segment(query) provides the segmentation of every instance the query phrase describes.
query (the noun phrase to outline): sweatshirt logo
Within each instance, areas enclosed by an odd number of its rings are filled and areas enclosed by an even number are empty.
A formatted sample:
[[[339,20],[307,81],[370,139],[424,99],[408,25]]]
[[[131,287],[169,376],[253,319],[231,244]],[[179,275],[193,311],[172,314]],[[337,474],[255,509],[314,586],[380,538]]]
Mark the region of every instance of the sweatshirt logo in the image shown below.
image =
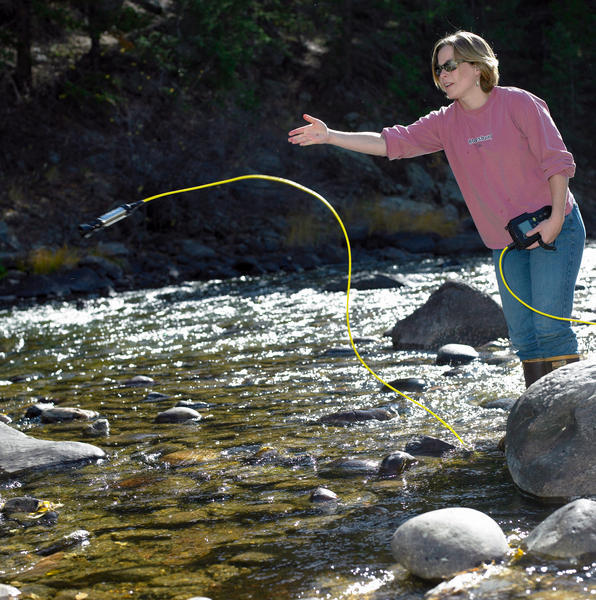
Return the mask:
[[[492,140],[492,134],[489,134],[485,135],[473,138],[469,138],[468,140],[468,144],[472,145],[480,143],[485,141],[489,141]]]

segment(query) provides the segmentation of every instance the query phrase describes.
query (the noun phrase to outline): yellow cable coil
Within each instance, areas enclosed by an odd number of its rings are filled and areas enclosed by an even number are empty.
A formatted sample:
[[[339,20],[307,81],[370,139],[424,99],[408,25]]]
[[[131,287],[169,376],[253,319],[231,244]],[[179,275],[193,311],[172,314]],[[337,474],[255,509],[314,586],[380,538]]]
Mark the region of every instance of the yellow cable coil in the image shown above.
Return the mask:
[[[504,255],[509,248],[505,247],[501,253],[499,259],[499,270],[502,281],[511,295],[524,306],[534,312],[541,315],[552,319],[564,321],[568,321],[583,324],[596,325],[596,322],[587,321],[571,318],[555,316],[549,314],[536,309],[525,302],[514,293],[509,286],[505,278],[502,265]]]

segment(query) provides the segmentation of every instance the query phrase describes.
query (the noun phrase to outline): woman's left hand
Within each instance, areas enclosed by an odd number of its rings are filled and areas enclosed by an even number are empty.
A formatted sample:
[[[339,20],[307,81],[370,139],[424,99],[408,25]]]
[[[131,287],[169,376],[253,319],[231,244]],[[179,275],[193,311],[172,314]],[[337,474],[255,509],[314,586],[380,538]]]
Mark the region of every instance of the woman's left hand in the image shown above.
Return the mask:
[[[568,191],[568,179],[564,174],[560,173],[551,176],[548,181],[552,200],[552,209],[551,216],[526,233],[526,237],[539,233],[542,239],[543,243],[552,245],[559,234],[563,226],[565,218],[565,208]],[[539,243],[537,242],[527,248],[532,249],[539,247]]]

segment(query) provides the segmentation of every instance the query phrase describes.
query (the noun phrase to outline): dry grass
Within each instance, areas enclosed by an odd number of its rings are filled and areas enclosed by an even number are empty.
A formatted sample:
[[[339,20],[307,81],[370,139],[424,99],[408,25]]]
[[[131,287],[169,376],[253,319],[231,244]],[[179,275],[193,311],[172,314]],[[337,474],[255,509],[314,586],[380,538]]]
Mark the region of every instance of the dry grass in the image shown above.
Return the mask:
[[[368,222],[369,233],[388,233],[403,232],[436,233],[443,237],[450,237],[456,234],[458,229],[458,223],[447,219],[443,211],[437,207],[436,211],[414,214],[409,211],[389,211],[377,203],[373,203],[365,208],[362,212],[362,221]]]
[[[53,273],[63,268],[67,268],[75,266],[79,260],[79,255],[76,249],[70,248],[65,245],[60,248],[56,249],[47,248],[43,247],[32,250],[28,257],[28,266],[32,273],[40,275]]]
[[[315,216],[308,215],[292,215],[288,217],[289,228],[285,243],[286,247],[307,247],[316,246],[324,235],[323,228]]]

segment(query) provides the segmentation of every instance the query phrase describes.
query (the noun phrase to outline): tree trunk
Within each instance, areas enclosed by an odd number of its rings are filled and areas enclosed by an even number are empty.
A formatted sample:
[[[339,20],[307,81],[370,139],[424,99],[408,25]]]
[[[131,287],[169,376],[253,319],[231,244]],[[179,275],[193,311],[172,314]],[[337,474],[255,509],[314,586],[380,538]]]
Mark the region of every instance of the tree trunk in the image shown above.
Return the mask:
[[[32,4],[31,0],[17,0],[14,4],[16,13],[17,57],[17,62],[15,76],[16,83],[20,92],[26,94],[30,92],[32,88],[32,69],[31,46],[31,18]]]
[[[344,0],[342,4],[342,8],[341,12],[342,18],[341,47],[343,55],[343,65],[344,69],[342,74],[344,81],[348,83],[351,82],[353,73],[353,54],[352,49],[353,27],[353,5],[352,0]]]

